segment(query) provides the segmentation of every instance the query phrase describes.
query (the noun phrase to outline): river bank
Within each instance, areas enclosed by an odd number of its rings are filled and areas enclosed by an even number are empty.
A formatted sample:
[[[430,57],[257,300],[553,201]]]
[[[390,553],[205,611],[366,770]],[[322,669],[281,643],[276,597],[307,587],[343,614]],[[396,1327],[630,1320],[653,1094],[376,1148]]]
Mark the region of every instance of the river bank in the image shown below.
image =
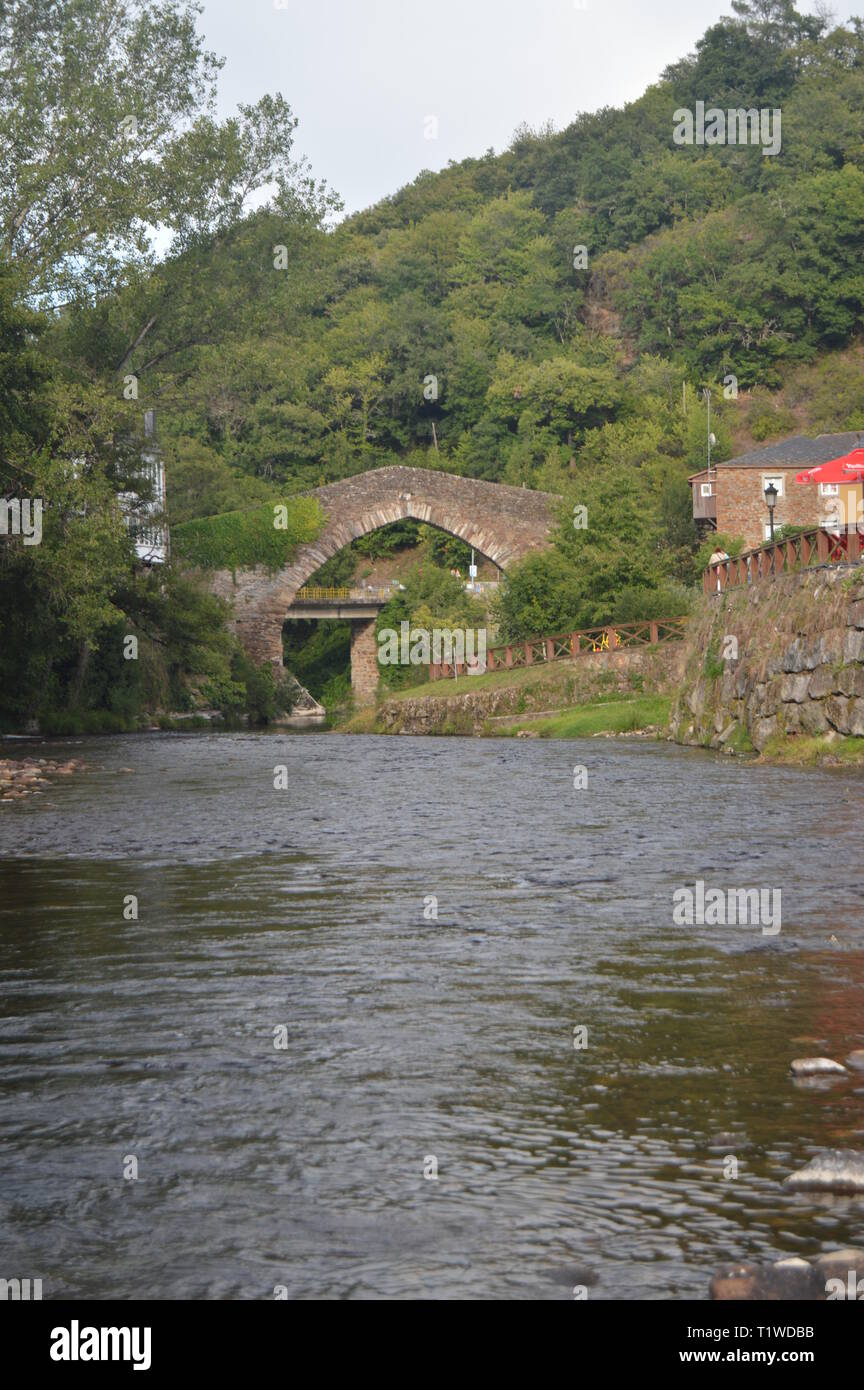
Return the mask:
[[[680,696],[668,690],[672,679],[662,682],[663,688],[636,689],[631,682],[610,691],[604,673],[595,671],[593,683],[585,671],[573,672],[578,662],[563,662],[551,672],[525,680],[526,672],[500,673],[479,679],[496,681],[492,688],[474,689],[466,678],[459,683],[469,687],[461,693],[440,693],[446,682],[398,694],[353,714],[335,726],[340,733],[360,734],[495,738],[520,737],[559,739],[594,737],[631,739],[644,738],[677,742],[757,763],[803,767],[864,767],[864,739],[829,729],[821,734],[774,737],[769,747],[757,751],[744,731],[721,742],[675,737],[673,718]],[[594,684],[594,695],[576,702],[569,696],[578,675],[583,691]]]
[[[545,736],[582,736],[595,733],[637,732],[667,723],[676,681],[680,680],[685,654],[683,644],[599,653],[581,658],[413,686],[380,698],[377,704],[355,712],[337,726],[342,733],[501,736],[523,732],[543,732]],[[569,723],[573,733],[563,732]]]
[[[655,647],[588,654],[555,663],[432,683],[392,692],[338,725],[347,733],[497,736],[515,735],[560,738],[599,735],[651,736],[761,762],[799,766],[864,766],[864,574],[860,566],[821,566],[699,599],[683,642]]]
[[[864,574],[861,566],[834,566],[780,575],[745,588],[704,596],[697,603],[683,641],[586,654],[573,658],[381,691],[375,703],[355,711],[330,713],[329,728],[346,734],[551,738],[608,737],[655,738],[766,763],[806,767],[864,767]],[[142,732],[157,726],[164,730],[254,728],[247,720],[228,720],[216,709],[190,713],[153,713],[149,725],[103,732]],[[288,716],[268,727],[308,732],[314,722]],[[103,733],[70,718],[69,728],[47,729],[42,733]]]

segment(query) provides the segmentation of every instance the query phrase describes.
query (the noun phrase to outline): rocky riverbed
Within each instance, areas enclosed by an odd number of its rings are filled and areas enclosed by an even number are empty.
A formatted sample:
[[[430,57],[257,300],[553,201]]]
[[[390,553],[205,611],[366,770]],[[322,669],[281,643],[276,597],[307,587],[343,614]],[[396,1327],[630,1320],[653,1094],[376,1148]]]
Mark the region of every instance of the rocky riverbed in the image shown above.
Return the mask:
[[[21,759],[0,759],[0,802],[12,802],[39,793],[49,786],[53,778],[67,776],[86,770],[87,764],[77,759],[61,760],[28,757]]]
[[[811,1260],[790,1256],[765,1264],[747,1261],[725,1265],[715,1273],[710,1286],[710,1298],[717,1301],[758,1300],[803,1301],[838,1300],[860,1301],[864,1296],[864,1251],[856,1247],[828,1251]],[[790,1191],[824,1193],[855,1197],[864,1192],[864,1151],[828,1149],[819,1152],[804,1166],[784,1179],[783,1186]],[[864,1072],[864,1049],[855,1049],[845,1058],[845,1065],[825,1056],[794,1059],[790,1067],[790,1075],[799,1085],[811,1082],[832,1082]],[[719,1135],[719,1145],[734,1149],[735,1141],[732,1135]]]
[[[845,1248],[825,1252],[811,1261],[798,1257],[791,1257],[765,1265],[746,1262],[724,1266],[711,1280],[710,1299],[719,1301],[859,1301],[864,1294],[864,1251],[858,1248]]]

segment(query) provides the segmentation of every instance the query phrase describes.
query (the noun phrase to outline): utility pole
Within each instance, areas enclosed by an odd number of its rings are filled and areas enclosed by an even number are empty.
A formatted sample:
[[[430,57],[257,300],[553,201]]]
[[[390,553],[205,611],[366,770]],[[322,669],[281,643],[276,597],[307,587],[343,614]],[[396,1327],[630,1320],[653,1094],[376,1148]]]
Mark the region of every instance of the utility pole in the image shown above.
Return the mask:
[[[703,398],[707,400],[707,474],[709,484],[711,480],[711,450],[713,439],[711,428],[710,412],[711,406],[711,393],[709,388],[703,388]]]
[[[708,478],[710,483],[711,463],[711,445],[712,441],[710,413],[711,405],[711,397],[710,390],[706,390],[707,404],[707,431],[708,435],[707,444],[707,460]]]

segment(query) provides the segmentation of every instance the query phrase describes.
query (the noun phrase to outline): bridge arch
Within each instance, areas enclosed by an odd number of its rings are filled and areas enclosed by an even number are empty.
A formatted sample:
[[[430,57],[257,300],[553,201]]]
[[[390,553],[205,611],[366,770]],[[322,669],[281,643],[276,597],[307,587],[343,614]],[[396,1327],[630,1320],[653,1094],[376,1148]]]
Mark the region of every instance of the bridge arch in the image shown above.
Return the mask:
[[[560,500],[553,494],[465,478],[439,471],[394,466],[362,473],[305,493],[318,500],[326,521],[316,540],[299,548],[290,564],[274,575],[260,567],[238,572],[219,571],[213,580],[214,591],[233,602],[233,625],[247,653],[258,664],[268,661],[282,668],[282,626],[297,592],[324,563],[353,540],[408,517],[457,536],[503,570],[532,551],[546,547],[555,519],[555,505]]]

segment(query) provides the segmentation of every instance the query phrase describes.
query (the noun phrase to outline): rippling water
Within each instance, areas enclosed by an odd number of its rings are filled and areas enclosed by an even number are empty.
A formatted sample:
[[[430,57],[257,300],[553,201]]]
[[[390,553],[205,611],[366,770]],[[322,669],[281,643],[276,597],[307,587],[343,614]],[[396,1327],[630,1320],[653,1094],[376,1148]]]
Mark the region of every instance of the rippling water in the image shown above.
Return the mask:
[[[864,1201],[787,1194],[780,1181],[821,1146],[864,1147],[864,1075],[826,1086],[788,1080],[792,1057],[864,1047],[864,786],[849,775],[751,767],[662,744],[210,734],[162,735],[50,743],[21,751],[84,757],[92,771],[0,811],[0,1078],[0,1277],[42,1277],[45,1297],[270,1298],[281,1284],[291,1297],[569,1298],[578,1283],[594,1298],[704,1298],[713,1269],[728,1258],[780,1258],[862,1241]],[[784,929],[773,939],[751,928],[674,928],[671,892],[700,877],[713,887],[781,887]],[[124,898],[138,896],[139,920],[123,920]],[[723,1179],[724,1156],[738,1155],[739,1178]],[[574,764],[588,767],[588,789],[574,791]],[[288,789],[273,789],[275,765],[288,766]],[[575,1025],[588,1027],[588,1049],[573,1049]],[[138,1181],[123,1180],[127,1156],[138,1158]],[[428,1157],[437,1158],[438,1180],[423,1178]]]

